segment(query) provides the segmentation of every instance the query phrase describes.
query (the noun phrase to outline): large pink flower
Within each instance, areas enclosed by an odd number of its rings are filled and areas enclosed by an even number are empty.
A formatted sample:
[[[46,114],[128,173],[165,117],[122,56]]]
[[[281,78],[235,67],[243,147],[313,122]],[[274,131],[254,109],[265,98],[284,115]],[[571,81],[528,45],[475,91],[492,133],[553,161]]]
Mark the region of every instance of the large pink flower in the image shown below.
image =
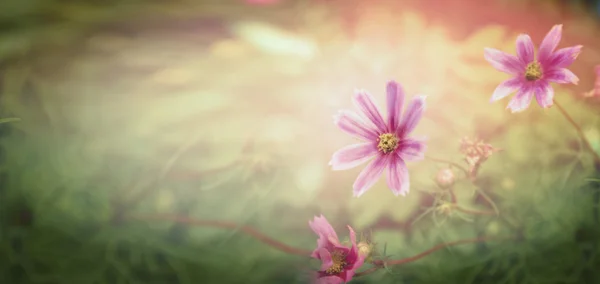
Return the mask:
[[[322,260],[321,269],[317,272],[316,279],[317,284],[337,284],[349,282],[355,274],[356,270],[363,265],[365,258],[364,254],[359,253],[356,242],[356,235],[353,229],[349,225],[351,247],[349,248],[341,244],[335,231],[326,219],[322,215],[319,217],[314,217],[314,221],[309,221],[309,225],[314,232],[318,235],[317,248],[312,252],[311,257]]]
[[[513,113],[522,111],[528,108],[534,95],[539,105],[545,109],[553,105],[554,91],[549,82],[563,84],[568,83],[577,84],[579,80],[575,74],[566,68],[573,63],[582,49],[581,45],[563,48],[555,51],[561,39],[562,33],[562,25],[555,25],[543,39],[536,57],[533,52],[535,48],[529,35],[523,34],[518,36],[516,41],[517,56],[511,55],[495,49],[489,48],[484,48],[484,57],[497,70],[513,75],[513,77],[501,83],[495,90],[491,98],[491,102],[497,101],[517,91],[517,93],[506,107],[511,109]]]
[[[366,91],[357,91],[353,99],[356,106],[367,120],[368,122],[351,111],[341,111],[335,118],[335,124],[344,131],[364,141],[363,143],[351,145],[343,148],[334,153],[330,163],[334,170],[343,170],[353,168],[375,157],[358,176],[353,186],[355,197],[360,196],[375,184],[387,166],[387,184],[396,196],[401,195],[405,196],[409,191],[409,176],[405,161],[414,161],[423,159],[426,146],[422,140],[407,137],[416,127],[422,116],[425,105],[425,96],[416,96],[409,104],[404,115],[401,115],[405,96],[402,87],[393,80],[387,83],[387,106],[388,114],[386,123],[372,98]]]

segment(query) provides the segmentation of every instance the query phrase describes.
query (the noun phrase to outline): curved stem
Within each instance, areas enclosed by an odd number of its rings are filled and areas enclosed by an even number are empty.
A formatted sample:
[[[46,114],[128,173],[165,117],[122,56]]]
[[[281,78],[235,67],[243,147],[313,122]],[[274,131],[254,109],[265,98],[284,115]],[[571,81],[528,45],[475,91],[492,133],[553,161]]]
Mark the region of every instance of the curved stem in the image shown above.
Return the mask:
[[[292,247],[276,240],[264,234],[252,227],[244,225],[241,225],[231,222],[212,220],[202,220],[194,219],[189,217],[172,215],[137,215],[133,216],[128,216],[123,218],[126,220],[151,221],[169,221],[193,226],[211,227],[229,229],[238,229],[244,233],[253,237],[267,245],[286,253],[301,256],[309,256],[313,252],[306,250]]]
[[[460,206],[456,204],[453,205],[454,209],[456,209],[456,210],[467,214],[476,215],[496,215],[496,212],[490,211],[485,211],[470,209],[465,208]]]
[[[375,267],[369,269],[356,274],[355,273],[355,277],[367,275],[372,273],[376,271],[385,266],[401,265],[416,261],[429,255],[437,251],[444,249],[448,247],[459,245],[466,244],[478,243],[492,241],[500,241],[516,239],[514,237],[504,238],[482,237],[478,238],[467,239],[450,242],[447,242],[439,244],[423,252],[413,256],[397,260],[386,261],[382,260],[373,262]]]
[[[448,160],[440,159],[428,156],[425,156],[425,158],[431,160],[435,162],[443,163],[451,165],[459,169],[464,172],[467,177],[469,177],[470,174],[468,170],[464,167],[459,164],[456,163]]]
[[[453,187],[452,187],[448,189],[450,195],[451,201],[451,203],[455,204],[459,201],[458,200],[454,191]]]
[[[113,210],[113,223],[119,223],[122,219],[129,211],[133,209],[142,201],[149,197],[153,193],[157,190],[157,186],[162,180],[169,172],[174,162],[173,160],[170,160],[161,170],[157,176],[149,178],[152,179],[146,183],[149,184],[145,184],[143,188],[138,191],[133,193],[130,197],[118,202]],[[225,170],[235,165],[237,161],[215,169],[199,173],[204,176],[210,176],[211,174],[215,174]]]
[[[169,215],[136,215],[134,216],[128,216],[123,219],[127,220],[148,221],[167,221],[194,226],[211,227],[229,229],[238,229],[244,233],[255,238],[263,243],[283,252],[295,255],[307,257],[311,255],[311,251],[293,247],[278,241],[264,234],[252,227],[231,222],[211,220],[201,220],[183,216]],[[517,239],[516,237],[507,238],[483,237],[475,238],[442,243],[414,256],[396,260],[379,260],[372,262],[374,267],[356,274],[355,277],[363,276],[374,272],[382,268],[389,266],[406,264],[418,260],[439,250],[449,247],[463,244],[478,243],[490,241],[497,241]]]
[[[499,215],[499,210],[497,207],[497,206],[493,200],[480,188],[478,188],[477,191],[480,196],[491,206],[494,211],[495,215]]]
[[[594,150],[589,141],[585,136],[585,135],[582,129],[566,111],[558,102],[554,101],[554,104],[560,112],[570,124],[574,127],[581,139],[584,145],[592,154],[596,163],[600,163],[600,154],[599,154]]]
[[[478,189],[479,193],[483,198],[492,208],[494,212],[474,210],[463,208],[457,205],[457,199],[455,194],[452,188],[450,188],[449,191],[451,199],[451,203],[454,204],[455,208],[460,211],[464,213],[478,215],[499,215],[499,211],[497,207],[490,197],[482,190]],[[444,163],[451,165],[463,171],[468,180],[474,185],[477,186],[476,183],[475,172],[471,172],[464,167],[458,164],[451,161],[426,156],[427,159],[437,162]]]
[[[157,175],[150,178],[151,182],[144,188],[133,194],[133,197],[128,198],[116,204],[114,209],[112,221],[114,223],[119,223],[126,214],[155,191],[157,186],[171,171],[173,167],[179,159],[182,156],[199,141],[200,135],[195,135],[184,144],[178,148],[161,168]],[[209,176],[224,171],[233,167],[239,163],[241,158],[239,158],[234,161],[218,168],[201,172],[200,175],[205,176]],[[248,148],[252,141],[247,141],[246,146]]]

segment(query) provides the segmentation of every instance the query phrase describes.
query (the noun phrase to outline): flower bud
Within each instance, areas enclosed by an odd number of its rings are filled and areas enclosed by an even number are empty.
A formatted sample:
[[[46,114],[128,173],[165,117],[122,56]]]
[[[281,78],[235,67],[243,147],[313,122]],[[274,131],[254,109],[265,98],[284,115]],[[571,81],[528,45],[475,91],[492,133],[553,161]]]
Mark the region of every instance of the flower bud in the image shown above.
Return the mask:
[[[444,168],[446,169],[441,169],[438,173],[436,177],[436,182],[439,187],[443,189],[447,189],[453,186],[455,182],[455,176],[453,171],[449,168]]]
[[[359,254],[365,257],[369,257],[371,253],[372,249],[372,247],[369,243],[365,242],[360,242],[357,244],[358,252]]]

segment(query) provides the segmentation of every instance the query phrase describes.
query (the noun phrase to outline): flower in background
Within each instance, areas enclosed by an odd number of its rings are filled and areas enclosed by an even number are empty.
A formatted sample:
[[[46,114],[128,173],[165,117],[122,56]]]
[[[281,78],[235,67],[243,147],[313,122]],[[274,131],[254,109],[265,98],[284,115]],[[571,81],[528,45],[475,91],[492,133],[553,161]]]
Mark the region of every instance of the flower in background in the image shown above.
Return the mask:
[[[589,98],[593,98],[600,99],[600,65],[597,65],[595,68],[595,81],[594,88],[590,91],[585,93],[584,96],[584,97]]]
[[[334,117],[335,124],[344,131],[364,141],[365,142],[344,147],[333,154],[330,164],[334,170],[344,170],[356,167],[370,159],[375,157],[359,175],[353,185],[354,196],[360,196],[375,184],[387,166],[387,184],[395,195],[406,195],[409,191],[409,179],[408,170],[405,161],[423,160],[426,146],[424,141],[407,137],[414,130],[421,118],[425,107],[425,96],[414,97],[407,108],[405,114],[401,117],[405,94],[402,87],[393,80],[387,83],[387,106],[388,112],[387,123],[383,118],[371,95],[365,91],[357,91],[353,99],[356,106],[368,122],[352,111],[340,111],[338,115]]]
[[[575,74],[566,68],[574,62],[582,49],[581,45],[563,48],[555,51],[562,36],[562,25],[555,25],[548,33],[543,40],[536,55],[534,55],[534,46],[529,35],[523,33],[517,37],[517,56],[511,55],[495,49],[489,48],[484,48],[484,58],[496,69],[514,76],[501,83],[495,90],[491,98],[491,102],[497,101],[517,91],[516,95],[507,106],[513,113],[522,111],[528,108],[534,95],[540,107],[547,108],[553,105],[554,91],[550,83],[552,82],[562,84],[568,83],[577,84],[579,80]]]
[[[322,284],[337,284],[349,282],[355,274],[356,270],[362,266],[367,255],[360,251],[356,243],[356,235],[353,229],[349,225],[351,247],[347,247],[341,244],[336,233],[328,221],[322,215],[319,217],[314,217],[313,221],[309,221],[309,225],[314,232],[318,235],[317,248],[312,252],[311,257],[318,259],[322,261],[321,268],[317,275],[317,283]]]
[[[476,140],[465,137],[460,141],[460,152],[465,155],[465,161],[468,165],[469,174],[472,178],[476,176],[481,165],[494,153],[500,151],[500,149],[494,148],[492,145],[484,143],[482,140]]]

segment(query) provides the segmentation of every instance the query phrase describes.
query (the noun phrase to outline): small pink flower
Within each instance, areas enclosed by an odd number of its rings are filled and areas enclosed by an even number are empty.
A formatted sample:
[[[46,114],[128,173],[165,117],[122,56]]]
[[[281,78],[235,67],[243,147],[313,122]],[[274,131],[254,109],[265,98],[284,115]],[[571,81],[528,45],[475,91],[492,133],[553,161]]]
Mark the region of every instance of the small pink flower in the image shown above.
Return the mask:
[[[405,161],[415,161],[423,159],[426,146],[423,140],[407,137],[416,127],[422,116],[425,106],[425,96],[414,97],[407,108],[405,115],[401,116],[405,96],[402,87],[393,80],[387,83],[387,106],[388,114],[386,122],[382,116],[371,95],[364,91],[357,91],[353,98],[356,106],[367,119],[367,123],[353,111],[341,111],[334,119],[335,124],[344,131],[364,141],[363,143],[351,145],[343,148],[334,153],[330,163],[333,170],[344,170],[356,167],[374,157],[374,158],[359,175],[353,185],[354,196],[360,196],[373,186],[387,167],[387,184],[396,196],[401,195],[405,196],[409,191],[409,176]]]
[[[552,82],[562,84],[570,83],[577,84],[579,80],[575,74],[566,68],[573,63],[581,51],[581,45],[555,50],[559,43],[562,35],[562,25],[555,25],[547,34],[540,45],[537,56],[533,55],[535,48],[529,35],[523,34],[519,35],[516,40],[517,50],[517,56],[511,55],[495,49],[489,48],[484,48],[484,58],[496,69],[514,76],[501,83],[495,90],[490,101],[495,102],[517,91],[516,95],[507,106],[513,113],[522,111],[528,108],[534,95],[540,107],[547,108],[553,105],[554,91],[550,83]]]
[[[318,235],[317,248],[312,252],[311,257],[318,259],[322,261],[321,267],[316,276],[316,283],[321,284],[337,284],[349,282],[353,277],[357,269],[363,265],[366,255],[359,253],[356,242],[356,235],[353,229],[349,225],[351,247],[349,248],[341,244],[336,233],[328,221],[322,215],[319,217],[314,217],[314,221],[309,221],[309,225],[314,232]]]
[[[600,99],[600,65],[596,65],[594,70],[595,72],[595,81],[594,88],[590,91],[585,93],[584,96],[585,97]]]

